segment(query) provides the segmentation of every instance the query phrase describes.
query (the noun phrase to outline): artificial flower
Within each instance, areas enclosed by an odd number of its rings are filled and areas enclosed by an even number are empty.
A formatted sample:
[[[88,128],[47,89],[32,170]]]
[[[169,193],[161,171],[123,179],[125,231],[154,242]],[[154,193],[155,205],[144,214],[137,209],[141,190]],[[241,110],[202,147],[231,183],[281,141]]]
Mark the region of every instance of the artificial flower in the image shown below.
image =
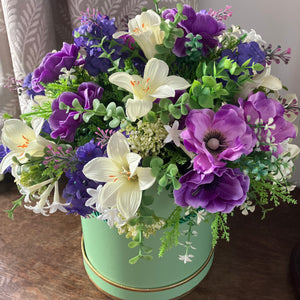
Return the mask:
[[[189,87],[190,85],[185,79],[178,76],[168,76],[169,70],[169,66],[163,61],[152,57],[146,64],[143,78],[138,75],[131,75],[125,72],[116,72],[109,77],[110,82],[132,93],[134,97],[133,99],[128,99],[126,103],[126,111],[127,115],[131,121],[135,121],[138,118],[145,116],[152,108],[154,100],[158,98],[175,97],[175,90],[183,90]]]
[[[84,166],[83,172],[86,177],[93,180],[106,183],[99,194],[98,202],[102,208],[110,208],[117,207],[123,217],[127,219],[134,216],[141,202],[142,195],[142,191],[151,187],[155,181],[155,177],[151,176],[151,168],[138,167],[141,157],[140,155],[130,152],[129,146],[125,136],[118,132],[116,132],[110,139],[107,146],[107,151],[108,157],[101,157],[93,159]]]
[[[207,54],[209,50],[215,48],[218,44],[217,37],[222,34],[226,27],[224,23],[217,20],[205,12],[201,11],[196,13],[193,8],[188,5],[184,5],[182,14],[188,17],[186,20],[183,20],[178,23],[177,27],[182,29],[184,32],[184,36],[176,39],[176,41],[173,50],[174,54],[179,57],[186,56],[186,50],[185,43],[190,40],[186,36],[191,32],[195,37],[197,34],[201,36],[201,42],[203,46],[201,51],[203,55]],[[173,22],[178,11],[177,9],[167,9],[162,12],[162,17]]]
[[[10,119],[6,121],[2,130],[2,142],[10,151],[3,158],[0,165],[0,173],[3,173],[9,166],[13,164],[13,157],[15,157],[19,160],[23,162],[27,161],[26,154],[40,157],[44,156],[44,150],[46,146],[53,143],[39,135],[41,131],[44,121],[42,118],[37,118],[32,121],[32,128],[26,125],[25,123],[18,119]]]
[[[243,174],[239,169],[219,168],[212,173],[206,174],[192,170],[187,173],[180,178],[179,181],[181,185],[180,189],[173,191],[176,204],[180,206],[191,206],[195,208],[203,208],[207,211],[213,213],[219,212],[228,213],[232,211],[234,207],[242,204],[246,199],[250,181],[248,176]]]
[[[175,120],[172,126],[172,127],[168,125],[164,125],[164,127],[168,133],[167,137],[165,138],[164,143],[174,142],[174,144],[178,147],[180,147],[181,144],[180,139],[180,135],[182,131],[183,130],[178,130],[179,126],[179,122],[176,120]]]
[[[194,169],[206,173],[211,173],[214,169],[227,165],[224,161],[228,160],[233,161],[237,159],[243,154],[247,154],[251,153],[256,142],[256,139],[253,134],[252,131],[245,121],[238,108],[232,105],[225,105],[216,113],[208,109],[196,110],[192,110],[189,114],[186,120],[186,128],[181,134],[185,148],[189,151],[193,152],[197,154],[194,160]]]
[[[118,32],[113,35],[114,38],[118,38],[124,35],[131,35],[143,51],[145,55],[148,60],[154,57],[157,52],[156,51],[155,46],[163,43],[163,41],[165,34],[160,28],[161,18],[157,13],[152,10],[148,10],[142,13],[129,21],[128,26],[129,32]]]

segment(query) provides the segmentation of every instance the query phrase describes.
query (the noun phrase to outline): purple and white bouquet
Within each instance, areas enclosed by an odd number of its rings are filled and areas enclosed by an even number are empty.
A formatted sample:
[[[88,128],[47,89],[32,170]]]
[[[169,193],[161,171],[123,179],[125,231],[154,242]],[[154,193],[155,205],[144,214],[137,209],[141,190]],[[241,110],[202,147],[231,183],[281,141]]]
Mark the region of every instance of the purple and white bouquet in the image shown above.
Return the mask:
[[[59,210],[68,214],[78,214],[84,217],[97,217],[139,243],[138,237],[151,235],[158,230],[166,230],[160,255],[168,248],[178,243],[178,224],[187,221],[191,229],[210,219],[214,245],[219,237],[228,238],[227,216],[234,212],[246,215],[257,207],[262,209],[263,214],[281,202],[295,203],[289,192],[295,187],[289,182],[300,147],[291,143],[296,136],[296,126],[292,123],[298,115],[297,98],[294,94],[281,94],[282,85],[279,79],[271,75],[271,66],[274,61],[288,63],[290,51],[270,46],[253,30],[248,32],[236,26],[226,27],[224,21],[231,16],[230,7],[218,11],[206,10],[195,12],[188,4],[171,9],[160,9],[156,0],[154,10],[146,10],[129,21],[127,31],[118,31],[114,24],[114,20],[95,11],[83,13],[80,26],[73,31],[74,44],[64,43],[62,49],[47,54],[39,66],[23,80],[23,88],[29,97],[28,106],[30,110],[17,119],[7,116],[2,132],[2,143],[0,150],[0,173],[11,172],[23,197],[13,202],[13,208],[7,212],[11,218],[15,208],[23,205],[34,212],[49,215]],[[177,206],[169,218],[164,218],[150,207],[156,194],[167,189]],[[144,191],[154,189],[153,197],[144,197]],[[180,260],[191,261],[191,256],[187,254]],[[63,192],[60,198],[59,188],[63,183]]]

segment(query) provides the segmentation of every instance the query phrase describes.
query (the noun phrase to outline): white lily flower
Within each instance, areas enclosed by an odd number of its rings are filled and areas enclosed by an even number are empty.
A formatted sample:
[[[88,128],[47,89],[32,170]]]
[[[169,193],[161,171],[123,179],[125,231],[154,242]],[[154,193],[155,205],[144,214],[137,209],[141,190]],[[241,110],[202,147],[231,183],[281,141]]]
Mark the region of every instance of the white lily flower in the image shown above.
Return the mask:
[[[169,71],[169,67],[164,61],[153,58],[146,63],[144,74],[144,78],[137,75],[131,75],[125,72],[116,72],[109,77],[110,82],[126,90],[133,94],[134,99],[128,99],[126,105],[126,113],[130,120],[134,121],[138,118],[142,117],[148,113],[152,109],[153,101],[158,98],[175,97],[175,90],[183,90],[189,87],[190,85],[185,79],[178,76],[168,76]]]
[[[26,162],[27,158],[25,156],[26,152],[32,156],[44,156],[44,148],[48,145],[53,143],[39,135],[43,125],[44,120],[41,118],[37,118],[32,120],[32,129],[20,120],[16,119],[10,119],[5,121],[4,126],[2,130],[2,142],[5,146],[11,150],[3,159],[0,165],[0,173],[4,172],[6,168],[13,164],[13,160],[12,159],[14,156],[22,162]]]
[[[83,169],[83,173],[88,178],[100,182],[106,182],[98,196],[98,201],[101,208],[110,208],[117,207],[123,217],[127,219],[135,215],[140,205],[142,196],[142,191],[150,188],[155,181],[155,177],[152,176],[150,168],[137,167],[142,157],[140,155],[130,152],[129,146],[126,137],[119,132],[117,132],[111,136],[107,146],[107,151],[108,157],[97,157],[86,164]]]
[[[260,73],[255,74],[251,80],[251,82],[247,82],[242,86],[242,90],[235,96],[238,98],[240,97],[244,99],[255,89],[261,86],[270,90],[277,91],[282,89],[282,84],[280,80],[277,77],[270,75],[271,71],[271,66],[266,66],[264,70]]]
[[[128,22],[128,26],[129,32],[121,31],[123,32],[117,32],[113,34],[113,38],[118,38],[122,36],[127,34],[131,35],[143,51],[148,60],[149,59],[153,58],[156,53],[155,45],[162,44],[165,35],[164,31],[160,30],[161,18],[157,13],[152,10],[147,10],[146,12],[142,12],[141,15],[137,15],[134,19],[132,19]]]

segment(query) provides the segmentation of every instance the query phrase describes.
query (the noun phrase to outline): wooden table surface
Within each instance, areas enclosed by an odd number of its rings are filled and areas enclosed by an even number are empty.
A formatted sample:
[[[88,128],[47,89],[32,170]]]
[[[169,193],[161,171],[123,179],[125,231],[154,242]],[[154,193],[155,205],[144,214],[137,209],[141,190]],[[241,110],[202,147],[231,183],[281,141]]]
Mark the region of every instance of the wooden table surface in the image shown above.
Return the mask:
[[[3,210],[11,208],[11,201],[19,197],[16,188],[8,178],[0,183],[0,300],[9,300],[108,300],[109,298],[97,290],[88,278],[83,265],[80,246],[81,228],[79,216],[66,216],[62,213],[57,213],[48,217],[37,215],[23,208],[16,209],[14,221],[9,219]],[[300,240],[300,203],[298,205],[282,205],[268,214],[264,221],[260,221],[261,215],[259,211],[245,217],[238,213],[230,219],[231,231],[231,242],[220,241],[215,251],[215,256],[212,268],[204,280],[188,295],[182,300],[297,300],[289,269],[290,256],[293,248]],[[293,194],[300,201],[300,189]]]

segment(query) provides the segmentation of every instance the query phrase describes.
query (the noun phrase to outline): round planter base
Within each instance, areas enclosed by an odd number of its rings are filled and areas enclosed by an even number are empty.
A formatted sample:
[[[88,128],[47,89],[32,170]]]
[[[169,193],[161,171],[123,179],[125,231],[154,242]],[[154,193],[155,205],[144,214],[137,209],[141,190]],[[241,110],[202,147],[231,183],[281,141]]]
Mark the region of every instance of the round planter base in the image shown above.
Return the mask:
[[[206,275],[210,268],[213,260],[213,248],[210,252],[207,258],[199,269],[188,277],[179,282],[176,282],[170,285],[153,288],[139,288],[122,285],[107,278],[98,272],[93,266],[87,256],[85,251],[83,238],[82,236],[81,246],[84,264],[87,274],[92,283],[102,292],[113,299],[122,300],[156,300],[179,299],[191,292],[203,279]]]

